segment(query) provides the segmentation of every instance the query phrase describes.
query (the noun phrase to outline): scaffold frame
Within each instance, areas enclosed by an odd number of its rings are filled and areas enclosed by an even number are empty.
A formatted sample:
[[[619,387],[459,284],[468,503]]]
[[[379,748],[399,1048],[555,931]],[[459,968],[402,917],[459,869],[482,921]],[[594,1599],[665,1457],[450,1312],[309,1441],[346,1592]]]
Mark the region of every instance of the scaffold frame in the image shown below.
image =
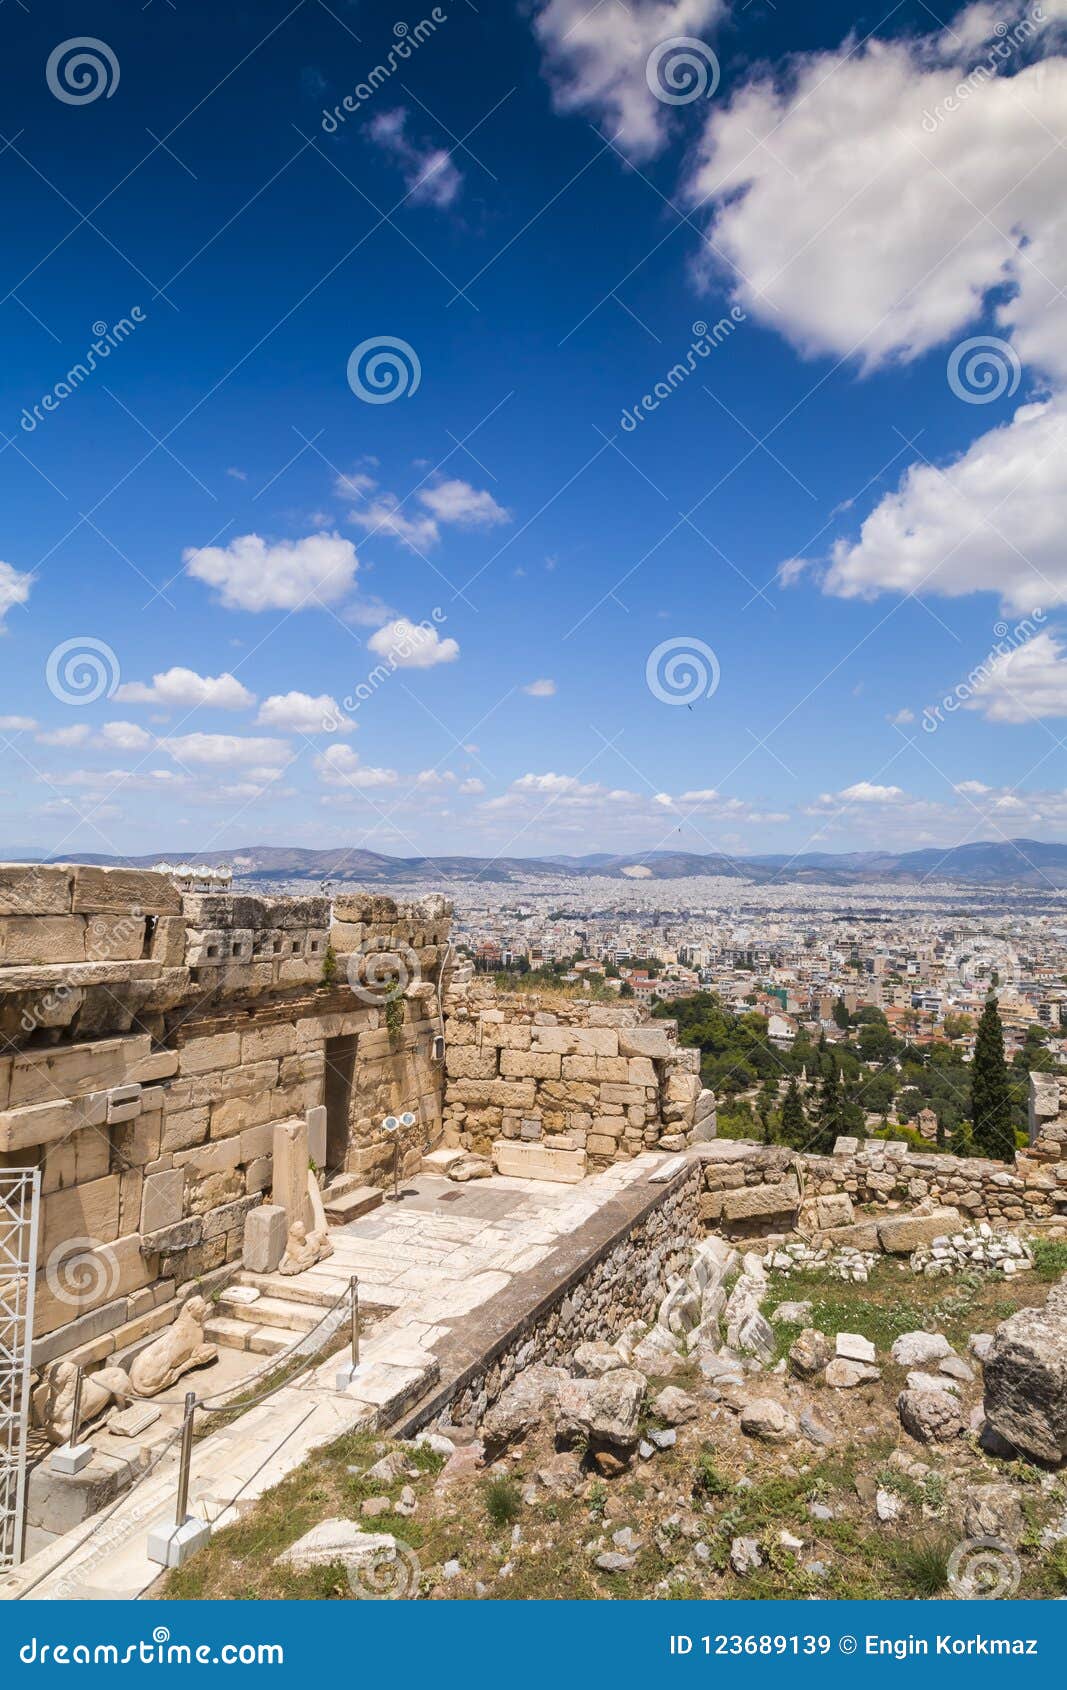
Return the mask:
[[[41,1176],[37,1169],[0,1169],[0,1571],[15,1567],[23,1560],[31,1355],[33,1332],[35,1273]]]

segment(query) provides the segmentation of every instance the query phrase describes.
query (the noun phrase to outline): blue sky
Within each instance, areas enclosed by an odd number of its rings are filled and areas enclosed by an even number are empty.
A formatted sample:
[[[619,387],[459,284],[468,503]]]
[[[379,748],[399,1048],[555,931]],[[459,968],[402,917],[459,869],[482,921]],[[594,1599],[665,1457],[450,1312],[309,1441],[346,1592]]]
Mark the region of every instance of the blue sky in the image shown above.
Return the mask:
[[[728,7],[719,0],[539,0],[412,9],[308,0],[227,7],[157,0],[146,6],[3,8],[4,402],[0,456],[0,846],[133,853],[273,843],[508,855],[665,847],[736,852],[917,846],[1010,836],[1063,837],[1067,499],[1064,5],[948,8]],[[376,350],[399,341],[398,361],[368,402]]]

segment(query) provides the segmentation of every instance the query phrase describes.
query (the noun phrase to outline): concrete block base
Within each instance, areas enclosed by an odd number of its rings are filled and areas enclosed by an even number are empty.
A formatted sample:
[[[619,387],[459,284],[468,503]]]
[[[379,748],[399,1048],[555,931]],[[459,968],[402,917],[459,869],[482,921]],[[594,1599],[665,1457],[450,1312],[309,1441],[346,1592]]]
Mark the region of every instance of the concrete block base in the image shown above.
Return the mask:
[[[354,1381],[358,1380],[366,1368],[366,1364],[362,1362],[354,1365],[349,1361],[338,1367],[335,1379],[335,1387],[338,1393],[344,1393]]]
[[[93,1445],[86,1443],[75,1445],[67,1443],[56,1448],[50,1457],[50,1465],[53,1471],[65,1475],[72,1476],[82,1471],[93,1458]]]
[[[210,1526],[190,1515],[180,1527],[169,1523],[152,1528],[149,1532],[146,1552],[148,1559],[166,1568],[179,1567],[210,1540],[211,1532]]]

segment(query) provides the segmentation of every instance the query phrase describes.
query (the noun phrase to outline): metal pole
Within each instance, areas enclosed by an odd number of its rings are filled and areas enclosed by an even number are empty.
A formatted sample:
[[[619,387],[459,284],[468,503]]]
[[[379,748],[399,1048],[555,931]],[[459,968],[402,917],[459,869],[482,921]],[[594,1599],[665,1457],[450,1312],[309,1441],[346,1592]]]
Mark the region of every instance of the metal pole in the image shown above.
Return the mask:
[[[83,1369],[79,1363],[76,1368],[71,1418],[71,1427],[68,1439],[69,1445],[73,1447],[77,1444],[80,1421],[83,1378]]]
[[[358,1276],[352,1275],[350,1281],[351,1305],[351,1364],[354,1371],[359,1365],[359,1343],[360,1339],[359,1322],[359,1305]]]
[[[186,1394],[180,1454],[179,1480],[176,1511],[176,1526],[180,1528],[186,1522],[189,1487],[196,1393],[191,1391]]]
[[[394,1188],[393,1195],[393,1201],[399,1201],[399,1128],[394,1141],[394,1156],[393,1179]]]

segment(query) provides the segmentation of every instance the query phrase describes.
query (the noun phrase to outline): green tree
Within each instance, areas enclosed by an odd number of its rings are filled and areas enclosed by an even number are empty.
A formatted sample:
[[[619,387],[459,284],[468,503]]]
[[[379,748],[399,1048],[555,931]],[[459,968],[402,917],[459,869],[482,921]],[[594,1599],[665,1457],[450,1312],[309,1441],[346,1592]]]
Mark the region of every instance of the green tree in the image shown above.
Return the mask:
[[[1005,1063],[1003,1033],[996,997],[991,995],[987,1000],[978,1024],[971,1077],[971,1114],[974,1143],[980,1154],[999,1160],[1013,1161],[1016,1146],[1013,1126],[1008,1071]]]
[[[835,1002],[833,1008],[833,1018],[837,1027],[844,1032],[850,1028],[850,1016],[843,999],[839,997]]]
[[[809,1134],[808,1124],[795,1075],[790,1080],[783,1103],[781,1118],[781,1136],[786,1144],[798,1150],[806,1146]]]
[[[837,1064],[831,1053],[829,1069],[824,1076],[815,1114],[815,1131],[810,1148],[817,1153],[826,1154],[832,1153],[836,1139],[846,1132],[844,1108]]]

